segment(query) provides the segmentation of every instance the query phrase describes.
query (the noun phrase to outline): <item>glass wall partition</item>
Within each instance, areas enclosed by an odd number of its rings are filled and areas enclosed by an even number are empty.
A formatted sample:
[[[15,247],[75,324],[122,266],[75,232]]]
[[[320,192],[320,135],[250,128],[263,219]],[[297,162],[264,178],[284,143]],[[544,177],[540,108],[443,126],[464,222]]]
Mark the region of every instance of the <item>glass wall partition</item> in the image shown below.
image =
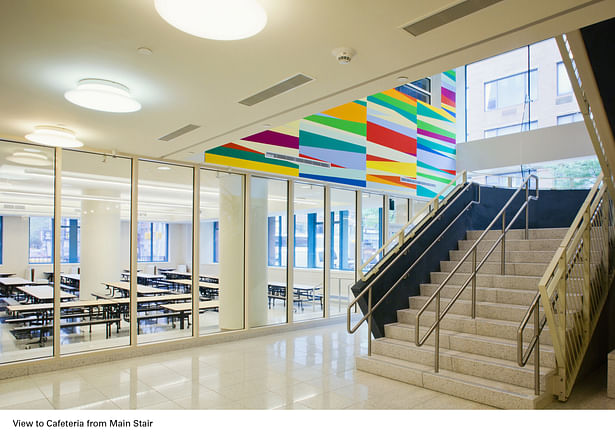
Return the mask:
[[[201,307],[199,321],[201,335],[227,330],[244,329],[244,252],[245,248],[244,235],[244,176],[218,171],[202,169],[200,173],[200,220],[199,251],[200,263],[199,272]]]
[[[323,290],[324,276],[324,186],[304,183],[295,183],[294,206],[295,211],[294,220],[294,258],[295,262],[292,298],[294,309],[294,320],[301,320],[324,317],[324,294]]]
[[[251,327],[283,323],[287,321],[285,291],[286,286],[287,236],[287,214],[288,198],[286,181],[276,180],[257,177],[251,177],[250,205],[249,214],[249,225],[246,231],[249,241],[246,255],[249,259],[249,279],[247,293],[249,300],[249,321]]]
[[[62,261],[67,263],[63,269],[60,278],[63,295],[70,298],[70,302],[62,305],[61,314],[61,353],[70,353],[129,344],[129,283],[121,279],[129,269],[130,258],[131,159],[106,156],[78,151],[64,150],[62,162],[62,231],[61,250]]]
[[[388,233],[386,237],[387,240],[398,232],[409,220],[409,213],[408,208],[409,198],[390,197],[388,205]]]
[[[356,191],[331,188],[331,262],[329,299],[330,303],[330,315],[342,314],[346,312],[346,307],[350,298],[350,288],[354,283],[356,228]]]
[[[575,98],[555,40],[548,39],[467,65],[465,77],[465,89],[459,88],[461,92],[467,89],[465,106],[467,125],[466,140],[470,141],[516,133],[583,120]]]
[[[2,254],[0,268],[0,363],[52,356],[53,332],[52,328],[53,310],[53,250],[54,236],[53,227],[54,205],[54,150],[49,148],[8,143],[2,143],[0,147],[0,206],[2,210],[0,241]],[[63,299],[71,299],[73,295],[67,293]]]
[[[373,256],[383,244],[383,203],[384,199],[383,195],[368,193],[362,193],[362,242],[361,246],[362,258],[361,264],[365,264],[369,260],[369,264],[364,267],[364,271],[369,270],[372,266],[376,264],[382,255]]]
[[[137,254],[138,311],[137,320],[139,343],[172,339],[191,335],[190,322],[192,311],[192,266],[193,168],[139,160]],[[130,278],[130,271],[126,266],[122,276],[127,282]]]

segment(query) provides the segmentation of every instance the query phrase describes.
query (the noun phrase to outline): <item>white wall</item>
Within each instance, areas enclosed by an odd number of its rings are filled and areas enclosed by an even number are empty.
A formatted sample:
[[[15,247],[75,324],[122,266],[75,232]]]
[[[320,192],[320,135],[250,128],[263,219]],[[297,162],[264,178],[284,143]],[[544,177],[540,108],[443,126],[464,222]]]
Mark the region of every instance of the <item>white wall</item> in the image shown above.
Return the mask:
[[[534,163],[596,155],[583,121],[569,124],[538,129],[525,132],[457,144],[457,171],[467,170],[471,171]]]
[[[29,237],[28,233],[29,227],[29,222],[28,217],[14,216],[3,216],[3,246],[1,271],[14,273],[18,276],[29,278],[28,265],[28,255]]]

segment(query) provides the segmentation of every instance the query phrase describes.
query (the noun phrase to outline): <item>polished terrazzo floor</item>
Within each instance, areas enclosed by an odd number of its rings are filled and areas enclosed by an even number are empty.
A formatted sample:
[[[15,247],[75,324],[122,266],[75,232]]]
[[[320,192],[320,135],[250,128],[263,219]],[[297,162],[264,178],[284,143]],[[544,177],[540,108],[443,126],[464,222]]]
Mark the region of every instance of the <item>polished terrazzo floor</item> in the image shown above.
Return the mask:
[[[357,371],[354,367],[354,355],[366,352],[366,335],[364,329],[351,337],[346,332],[344,323],[266,336],[96,365],[0,381],[0,409],[296,409],[489,409],[484,405]],[[600,369],[580,384],[566,404],[553,403],[552,408],[593,409],[615,409],[615,399],[606,398],[606,369]]]

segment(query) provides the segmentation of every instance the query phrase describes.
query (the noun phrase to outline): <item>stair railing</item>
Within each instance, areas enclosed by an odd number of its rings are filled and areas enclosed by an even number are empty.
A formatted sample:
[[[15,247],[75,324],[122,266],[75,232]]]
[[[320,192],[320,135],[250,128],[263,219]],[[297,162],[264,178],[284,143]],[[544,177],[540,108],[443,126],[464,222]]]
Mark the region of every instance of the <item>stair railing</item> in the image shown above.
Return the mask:
[[[399,278],[380,299],[377,303],[373,304],[372,291],[373,286],[380,278],[393,265],[393,261],[389,262],[384,268],[375,272],[375,276],[371,281],[349,304],[347,308],[347,329],[348,333],[353,334],[366,320],[368,323],[368,355],[371,355],[371,344],[372,318],[374,312],[381,304],[397,287],[408,276],[410,272],[433,246],[437,243],[446,232],[472,205],[480,203],[480,186],[478,186],[478,200],[471,200],[464,208],[448,225],[441,233],[423,252],[406,271]],[[442,214],[456,202],[454,201],[448,202],[458,191],[460,195],[470,189],[472,183],[466,183],[466,172],[464,171],[453,180],[430,202],[435,204],[430,213],[423,217],[417,226],[412,231],[406,240],[413,238],[403,249],[394,251],[402,255],[406,254],[421,234],[430,228],[438,219],[431,219],[439,209]],[[353,309],[367,293],[367,311],[361,319],[353,326],[351,326],[351,318]],[[440,200],[441,195],[452,185],[455,185],[460,177],[464,180],[463,184],[458,184],[453,191],[450,192],[444,200]],[[443,208],[439,205],[443,203],[448,203]],[[402,228],[399,233],[404,234],[404,228]],[[400,249],[402,242],[400,238]]]
[[[604,305],[615,274],[615,209],[611,195],[606,183],[601,175],[590,192],[539,283],[539,294],[530,308],[536,312],[540,298],[551,337],[555,354],[557,371],[553,384],[553,392],[561,401],[565,401],[570,394]],[[517,362],[522,363],[533,349],[539,349],[539,333],[542,328],[539,324],[538,332],[534,332],[535,338],[530,342],[523,359]],[[518,331],[518,356],[523,353],[523,330],[527,322],[522,322]],[[539,364],[535,364],[535,371],[539,369]],[[538,383],[538,375],[534,376]]]
[[[506,234],[512,227],[521,213],[525,210],[525,239],[529,239],[529,201],[539,199],[538,178],[535,174],[530,174],[522,183],[471,247],[421,308],[417,311],[415,323],[415,344],[421,347],[435,330],[434,372],[439,372],[439,349],[440,325],[443,319],[470,283],[472,283],[472,296],[471,315],[472,319],[476,319],[476,278],[478,272],[501,241],[501,265],[500,272],[504,276],[506,263],[505,256],[506,252],[505,248]],[[463,263],[472,255],[472,272],[444,309],[441,312],[441,291],[458,271]],[[480,243],[486,236],[491,229],[500,219],[502,223],[502,233],[477,265],[477,250]],[[421,338],[420,331],[420,317],[435,300],[435,321]],[[521,192],[525,192],[525,200],[507,226],[506,222],[506,210]],[[530,183],[533,178],[535,182],[535,195],[530,195]]]
[[[406,241],[414,237],[417,232],[421,229],[421,225],[429,219],[453,197],[456,191],[467,182],[467,170],[460,173],[452,180],[433,198],[418,212],[399,230],[386,241],[382,245],[379,249],[370,256],[361,266],[358,271],[361,280],[365,281],[378,272],[381,266],[392,256],[396,254]],[[368,272],[364,274],[364,270],[379,256],[383,256],[378,261]]]

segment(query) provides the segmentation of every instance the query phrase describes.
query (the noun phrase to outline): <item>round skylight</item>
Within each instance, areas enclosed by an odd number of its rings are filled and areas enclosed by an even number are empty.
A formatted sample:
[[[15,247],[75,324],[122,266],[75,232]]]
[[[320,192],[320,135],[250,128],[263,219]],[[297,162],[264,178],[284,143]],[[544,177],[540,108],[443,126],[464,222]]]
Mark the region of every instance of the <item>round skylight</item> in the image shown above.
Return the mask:
[[[255,35],[263,29],[267,22],[267,15],[262,6],[255,0],[155,0],[155,7],[160,16],[171,25],[184,32],[198,37],[217,40],[235,40],[247,38]]]
[[[141,104],[131,97],[130,93],[128,88],[122,84],[106,80],[98,79],[84,79],[79,81],[76,89],[68,91],[64,94],[65,98],[72,103],[89,109],[108,112],[124,113],[137,111],[141,109]]]
[[[75,134],[73,131],[63,128],[51,126],[36,126],[34,132],[26,135],[26,139],[39,144],[65,148],[74,148],[83,146],[83,143],[76,139]],[[19,153],[22,154],[27,154],[31,156],[38,157],[36,154],[28,153]]]

